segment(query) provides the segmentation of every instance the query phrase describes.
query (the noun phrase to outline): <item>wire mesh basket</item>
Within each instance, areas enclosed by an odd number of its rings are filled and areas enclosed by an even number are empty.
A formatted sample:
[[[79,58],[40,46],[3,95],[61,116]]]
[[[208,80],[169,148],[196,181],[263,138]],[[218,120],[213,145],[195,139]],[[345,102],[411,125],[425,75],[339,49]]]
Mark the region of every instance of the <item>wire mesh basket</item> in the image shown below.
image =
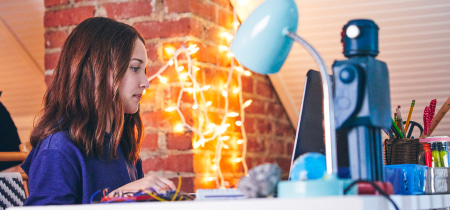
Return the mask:
[[[422,145],[419,141],[419,139],[413,139],[406,138],[402,139],[386,139],[384,143],[385,153],[384,151],[385,157],[385,165],[408,164],[421,164],[421,157],[423,153],[423,149]]]

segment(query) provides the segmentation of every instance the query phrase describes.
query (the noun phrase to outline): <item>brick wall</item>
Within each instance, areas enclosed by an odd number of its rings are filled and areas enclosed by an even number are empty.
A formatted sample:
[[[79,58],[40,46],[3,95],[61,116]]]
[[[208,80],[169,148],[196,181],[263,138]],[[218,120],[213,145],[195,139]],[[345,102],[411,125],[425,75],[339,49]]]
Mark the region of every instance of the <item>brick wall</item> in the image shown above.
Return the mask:
[[[149,61],[148,76],[152,75],[171,58],[164,51],[165,47],[178,47],[184,45],[197,44],[199,50],[194,57],[196,64],[201,70],[197,77],[200,83],[213,85],[216,83],[226,81],[232,60],[218,49],[218,45],[229,45],[228,41],[220,36],[221,31],[232,32],[233,10],[228,0],[113,0],[45,0],[46,13],[44,17],[45,35],[45,56],[46,82],[50,81],[62,44],[72,29],[84,19],[95,16],[103,16],[112,18],[134,26],[145,38]],[[191,192],[198,188],[215,188],[217,183],[207,178],[216,172],[210,167],[214,154],[215,142],[209,142],[203,147],[193,148],[194,133],[188,131],[177,133],[173,131],[174,124],[180,117],[164,111],[164,102],[176,99],[179,88],[174,83],[162,84],[152,79],[150,87],[143,99],[141,107],[146,133],[141,156],[143,160],[144,173],[157,173],[178,182],[178,174],[182,179],[182,191]],[[251,77],[242,77],[243,100],[253,99],[252,105],[245,109],[245,127],[248,139],[246,161],[249,169],[262,163],[270,162],[280,164],[285,179],[288,172],[295,133],[267,77],[254,73]],[[227,151],[222,152],[221,168],[225,179],[231,186],[236,185],[244,170],[242,164],[233,162],[233,158],[242,154],[242,145],[234,145]],[[219,113],[224,103],[219,97],[220,92],[213,88],[208,94]],[[197,118],[191,110],[186,109],[187,121],[195,121]],[[238,100],[230,101],[230,107],[239,107]],[[240,129],[234,128],[231,132],[240,136]],[[175,77],[174,73],[168,70],[165,76]]]

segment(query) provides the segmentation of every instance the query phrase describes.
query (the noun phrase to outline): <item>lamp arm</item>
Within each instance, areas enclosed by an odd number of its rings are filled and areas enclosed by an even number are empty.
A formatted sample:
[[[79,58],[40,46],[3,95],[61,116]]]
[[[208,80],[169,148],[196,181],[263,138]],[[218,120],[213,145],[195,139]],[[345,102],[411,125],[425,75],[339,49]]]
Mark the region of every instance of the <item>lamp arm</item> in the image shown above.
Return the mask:
[[[318,64],[321,76],[323,90],[324,102],[324,116],[325,138],[326,157],[327,175],[336,175],[338,171],[337,170],[336,137],[336,132],[334,114],[334,108],[332,91],[331,82],[327,69],[323,60],[319,53],[307,42],[296,34],[288,31],[289,30],[284,30],[283,33],[291,38],[295,41],[299,43],[306,48],[306,49],[313,57]]]

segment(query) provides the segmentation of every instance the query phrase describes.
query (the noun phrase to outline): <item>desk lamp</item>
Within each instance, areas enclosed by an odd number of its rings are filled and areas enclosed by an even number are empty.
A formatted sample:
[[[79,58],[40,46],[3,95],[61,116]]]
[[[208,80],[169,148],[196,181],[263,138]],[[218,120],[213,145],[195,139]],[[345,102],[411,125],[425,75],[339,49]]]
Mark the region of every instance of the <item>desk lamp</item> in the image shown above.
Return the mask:
[[[379,128],[390,127],[390,104],[389,87],[387,75],[387,68],[384,63],[373,58],[378,54],[378,34],[372,36],[369,30],[369,39],[356,39],[360,34],[360,38],[367,36],[366,30],[354,31],[360,23],[364,26],[373,22],[362,20],[357,20],[348,25],[351,37],[344,33],[342,38],[344,45],[344,55],[350,59],[349,61],[336,61],[333,67],[335,75],[334,80],[339,87],[335,88],[337,97],[333,98],[333,93],[331,80],[324,62],[318,52],[308,43],[296,34],[298,22],[298,13],[296,3],[292,0],[266,0],[254,10],[240,26],[230,47],[236,58],[244,67],[261,74],[272,74],[278,72],[286,59],[294,41],[300,43],[313,57],[318,65],[323,87],[324,126],[325,140],[327,175],[325,179],[310,183],[296,182],[301,186],[294,186],[281,181],[277,187],[291,185],[290,190],[297,196],[303,197],[329,195],[341,195],[345,185],[349,184],[349,179],[337,179],[337,163],[336,128],[344,128],[350,130],[348,134],[349,142],[349,152],[355,155],[350,154],[350,170],[353,175],[352,179],[363,179],[371,181],[384,181],[383,174],[381,147],[373,142],[378,141]],[[376,53],[364,49],[360,50],[360,42],[369,42],[369,46],[376,48]],[[367,104],[375,99],[384,99],[386,103],[373,105]],[[375,78],[367,78],[365,70],[373,68],[382,70],[368,73]],[[374,79],[367,89],[365,81]],[[335,116],[335,104],[341,113]],[[380,117],[370,117],[370,114],[381,114]],[[298,187],[305,189],[302,193],[298,193]],[[378,97],[381,91],[387,91],[383,96]],[[376,38],[376,45],[370,44]],[[379,81],[383,82],[377,87]],[[339,123],[337,127],[335,119]],[[380,90],[373,90],[380,87]],[[371,168],[375,165],[375,170]]]

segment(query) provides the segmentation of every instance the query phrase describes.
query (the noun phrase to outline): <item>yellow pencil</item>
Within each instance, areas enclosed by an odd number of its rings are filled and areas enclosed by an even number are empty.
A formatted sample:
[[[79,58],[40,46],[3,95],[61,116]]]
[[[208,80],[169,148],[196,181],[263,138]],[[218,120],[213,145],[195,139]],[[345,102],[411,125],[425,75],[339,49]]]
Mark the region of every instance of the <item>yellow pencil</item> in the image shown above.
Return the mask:
[[[409,126],[410,121],[412,114],[413,109],[415,104],[415,100],[412,100],[411,105],[407,119],[404,130],[407,131]]]

